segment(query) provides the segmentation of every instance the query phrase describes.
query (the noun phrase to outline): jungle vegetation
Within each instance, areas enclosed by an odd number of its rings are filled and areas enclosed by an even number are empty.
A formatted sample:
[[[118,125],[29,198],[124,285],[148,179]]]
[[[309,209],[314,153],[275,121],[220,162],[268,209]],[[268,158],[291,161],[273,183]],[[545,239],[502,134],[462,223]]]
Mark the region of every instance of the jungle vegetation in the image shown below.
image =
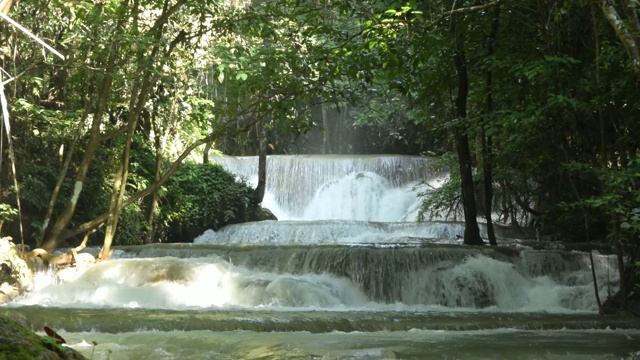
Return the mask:
[[[640,230],[640,49],[640,4],[633,0],[474,0],[398,1],[256,0],[252,1],[122,0],[31,1],[1,0],[0,11],[64,55],[56,56],[6,20],[0,21],[0,58],[3,110],[0,174],[0,221],[8,220],[0,230],[29,244],[51,250],[101,226],[99,242],[107,251],[112,245],[170,240],[171,223],[200,224],[172,201],[190,190],[216,192],[233,200],[211,227],[243,220],[256,195],[206,163],[211,152],[235,155],[314,153],[390,153],[438,156],[453,175],[450,182],[425,200],[425,207],[443,213],[459,206],[467,224],[463,240],[468,244],[482,244],[475,218],[494,212],[501,223],[536,227],[540,234],[565,241],[607,241],[621,252],[638,244]],[[179,179],[204,178],[202,186]]]

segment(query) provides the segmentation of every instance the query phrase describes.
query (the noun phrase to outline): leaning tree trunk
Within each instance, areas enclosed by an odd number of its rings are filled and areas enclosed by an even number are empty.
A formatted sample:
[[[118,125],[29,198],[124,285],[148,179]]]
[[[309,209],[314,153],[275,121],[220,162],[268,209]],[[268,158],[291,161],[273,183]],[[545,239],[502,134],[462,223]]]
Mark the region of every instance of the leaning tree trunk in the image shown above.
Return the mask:
[[[458,79],[458,90],[457,97],[455,101],[456,114],[458,121],[454,129],[461,179],[463,208],[464,212],[465,225],[464,236],[464,243],[468,245],[480,245],[484,244],[479,232],[479,228],[477,222],[477,213],[474,190],[470,148],[468,136],[466,132],[466,127],[463,121],[467,115],[467,103],[469,82],[464,51],[464,31],[459,25],[459,15],[455,15],[452,30],[454,34],[456,47],[454,54],[454,61]],[[461,7],[462,1],[456,1],[455,7]]]
[[[38,247],[41,247],[51,254],[62,240],[61,234],[67,227],[73,216],[80,195],[83,189],[90,164],[101,140],[100,135],[100,129],[101,121],[106,105],[112,82],[112,77],[108,71],[103,80],[96,110],[93,115],[92,125],[88,142],[83,157],[76,173],[74,189],[71,197],[53,225],[46,239],[43,243],[38,243]],[[108,64],[113,65],[115,61],[115,51],[109,59]]]
[[[100,260],[109,260],[111,253],[111,246],[117,227],[120,215],[123,209],[121,205],[123,201],[126,185],[128,178],[128,174],[131,144],[137,121],[130,121],[126,143],[122,155],[121,161],[118,167],[114,178],[114,182],[112,194],[105,231],[103,246],[100,252]]]
[[[124,209],[123,203],[129,171],[129,165],[131,146],[139,118],[148,99],[153,84],[155,80],[155,66],[160,69],[177,44],[184,39],[182,33],[172,40],[165,52],[161,53],[161,39],[165,25],[169,22],[169,18],[183,6],[187,0],[180,0],[169,6],[169,1],[165,0],[162,13],[148,32],[155,42],[150,54],[146,55],[141,47],[138,52],[137,58],[140,68],[145,68],[145,72],[141,80],[133,87],[131,100],[129,106],[128,127],[127,137],[120,164],[117,171],[107,220],[103,245],[100,252],[102,260],[109,260],[111,253],[111,246],[117,227],[120,215]],[[157,59],[161,60],[159,64],[152,63]]]
[[[82,159],[78,167],[76,175],[73,193],[63,210],[57,218],[44,242],[38,242],[38,246],[51,253],[53,252],[60,242],[64,240],[62,234],[65,230],[73,217],[78,200],[84,186],[88,171],[94,155],[101,141],[100,129],[102,117],[104,113],[113,81],[112,72],[106,72],[102,81],[93,118],[88,142]],[[123,24],[126,12],[128,8],[128,2],[124,1],[118,8],[119,18],[116,25],[116,32],[121,33],[123,29]],[[105,68],[113,68],[118,58],[118,44],[114,43],[108,57]]]

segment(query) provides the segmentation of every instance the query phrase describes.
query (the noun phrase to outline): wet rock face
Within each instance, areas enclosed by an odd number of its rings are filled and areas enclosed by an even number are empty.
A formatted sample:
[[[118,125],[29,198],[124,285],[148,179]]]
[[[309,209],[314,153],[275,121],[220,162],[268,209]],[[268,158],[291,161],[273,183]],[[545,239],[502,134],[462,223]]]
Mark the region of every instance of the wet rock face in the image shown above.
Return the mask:
[[[20,256],[20,252],[16,249],[15,245],[9,237],[0,239],[0,304],[8,302],[20,294],[24,291],[29,290],[32,284],[32,272],[24,259]]]

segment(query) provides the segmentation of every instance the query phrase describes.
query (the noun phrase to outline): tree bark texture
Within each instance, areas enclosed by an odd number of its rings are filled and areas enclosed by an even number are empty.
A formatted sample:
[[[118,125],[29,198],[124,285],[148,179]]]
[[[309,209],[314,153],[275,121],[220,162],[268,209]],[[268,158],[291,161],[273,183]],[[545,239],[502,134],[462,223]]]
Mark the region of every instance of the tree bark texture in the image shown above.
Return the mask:
[[[475,201],[471,155],[468,137],[463,120],[467,117],[467,103],[469,82],[465,56],[464,51],[464,32],[459,25],[459,15],[455,15],[452,30],[456,40],[455,42],[456,48],[454,52],[454,62],[458,80],[458,91],[455,103],[457,122],[454,129],[461,179],[463,208],[465,221],[464,244],[471,245],[483,245],[484,243],[480,236],[477,221],[477,211]],[[462,1],[456,1],[455,7],[462,5]]]

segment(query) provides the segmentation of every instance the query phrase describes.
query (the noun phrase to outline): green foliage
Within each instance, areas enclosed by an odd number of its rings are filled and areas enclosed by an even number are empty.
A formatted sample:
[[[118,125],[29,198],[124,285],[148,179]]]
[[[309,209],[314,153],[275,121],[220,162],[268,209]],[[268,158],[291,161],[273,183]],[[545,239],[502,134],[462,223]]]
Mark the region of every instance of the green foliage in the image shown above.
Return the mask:
[[[144,239],[145,234],[149,231],[148,225],[142,208],[136,204],[132,204],[123,209],[120,215],[118,226],[118,230],[114,239],[114,244],[119,245],[135,245],[142,244]]]
[[[602,187],[602,191],[588,198],[583,201],[584,206],[590,208],[597,210],[607,219],[610,231],[609,235],[613,240],[637,244],[640,240],[640,195],[637,188],[640,184],[640,158],[629,161],[627,165],[618,169],[604,168],[597,168],[593,170]]]
[[[56,338],[49,336],[46,335],[41,337],[43,344],[48,348],[57,352],[61,354],[65,354],[65,349],[59,342]]]
[[[244,183],[236,180],[234,176],[223,169],[219,164],[209,164],[184,163],[179,170],[166,185],[166,190],[162,198],[159,220],[162,224],[159,234],[161,241],[188,242],[208,229],[218,230],[223,225],[247,221],[252,211],[254,191]]]
[[[432,188],[427,184],[421,184],[420,188],[424,189],[417,194],[424,199],[418,215],[419,221],[438,219],[457,220],[461,210],[461,193],[460,176],[450,175],[443,184],[436,188]],[[457,160],[453,153],[446,153],[438,159],[438,161],[432,167],[432,173],[456,174]]]
[[[13,208],[10,204],[0,203],[0,231],[2,230],[2,226],[5,221],[10,221],[15,218],[18,214],[18,213],[17,209]]]
[[[10,204],[0,203],[0,222],[5,221],[9,221],[16,217],[18,213],[17,209],[13,208]]]
[[[482,189],[482,165],[491,162],[496,209],[504,220],[533,218],[547,231],[584,240],[584,215],[589,219],[592,240],[611,234],[635,243],[640,232],[640,205],[637,199],[640,109],[635,105],[640,93],[625,51],[604,15],[588,1],[509,2],[456,17],[464,33],[452,33],[451,1],[417,2],[348,1],[330,2],[267,0],[236,8],[213,1],[175,2],[180,6],[166,18],[158,17],[170,2],[62,2],[24,1],[13,9],[15,18],[68,56],[64,62],[53,58],[25,36],[10,36],[8,44],[13,55],[3,60],[17,78],[7,86],[23,207],[28,228],[43,232],[43,215],[76,133],[80,138],[53,212],[59,214],[71,196],[88,140],[94,135],[101,140],[91,162],[75,214],[65,228],[73,228],[108,211],[116,167],[122,158],[129,121],[136,120],[125,200],[154,183],[157,169],[165,170],[185,147],[215,132],[225,136],[208,138],[218,151],[236,154],[254,154],[264,135],[272,152],[337,152],[452,153],[452,128],[463,128],[471,142],[477,189]],[[160,211],[163,239],[190,240],[186,229],[193,225],[195,232],[247,218],[248,187],[234,187],[232,179],[189,163],[166,187]],[[452,178],[446,185],[429,193],[423,213],[456,214],[460,186],[454,157],[445,155]],[[146,223],[150,202],[144,198],[123,209],[116,243],[136,243],[148,229]],[[456,43],[463,43],[469,77],[468,115],[462,120],[453,112],[458,84],[453,58]],[[8,163],[3,161],[1,189],[11,189]],[[325,146],[320,130],[337,137],[336,144]],[[482,146],[490,137],[493,144],[491,157],[485,159]],[[13,202],[5,190],[0,201]],[[211,194],[206,201],[193,194]],[[96,119],[96,133],[90,127]]]

